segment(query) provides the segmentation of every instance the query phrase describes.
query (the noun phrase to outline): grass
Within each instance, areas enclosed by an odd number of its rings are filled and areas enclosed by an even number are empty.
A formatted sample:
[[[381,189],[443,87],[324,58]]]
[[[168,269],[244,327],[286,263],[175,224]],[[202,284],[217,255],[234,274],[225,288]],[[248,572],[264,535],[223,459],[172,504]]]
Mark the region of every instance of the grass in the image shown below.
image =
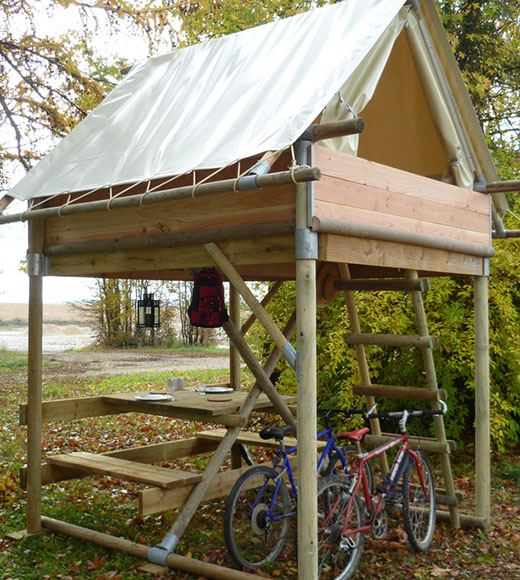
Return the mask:
[[[0,371],[12,369],[18,369],[27,367],[27,355],[24,353],[20,353],[0,348]]]
[[[140,570],[143,562],[133,557],[80,540],[55,534],[13,541],[4,534],[25,529],[25,492],[18,486],[18,470],[25,462],[26,429],[17,425],[17,406],[24,397],[26,386],[20,379],[20,363],[25,356],[0,350],[2,377],[0,391],[0,580],[60,579],[65,580],[131,580],[146,578]],[[474,580],[478,578],[512,580],[520,578],[519,548],[520,540],[519,516],[520,472],[518,448],[510,447],[505,454],[492,456],[492,524],[490,530],[454,530],[446,525],[437,525],[433,548],[426,554],[414,554],[404,540],[401,527],[393,523],[386,539],[377,541],[367,536],[366,549],[355,578],[409,580],[440,578]],[[137,512],[137,495],[144,485],[94,475],[85,479],[65,481],[45,486],[42,493],[42,513],[51,517],[151,546],[159,544],[179,513],[171,510],[141,518]],[[98,452],[191,436],[206,425],[152,416],[127,414],[123,415],[46,424],[43,433],[43,455],[85,450]],[[179,554],[235,568],[225,548],[222,529],[225,498],[203,503],[183,536],[177,550]],[[155,389],[162,385],[169,373],[148,373],[95,379],[70,378],[67,382],[49,381],[43,385],[44,398],[61,398],[111,393],[124,390]],[[473,450],[468,447],[452,455],[456,487],[465,493],[464,508],[474,510],[474,473]],[[270,571],[273,578],[297,578],[297,559],[291,541],[287,550]],[[185,372],[188,386],[203,382],[209,383],[227,380],[226,370]],[[181,461],[187,470],[202,470],[208,459],[208,454]],[[199,577],[171,570],[164,578],[195,580]]]

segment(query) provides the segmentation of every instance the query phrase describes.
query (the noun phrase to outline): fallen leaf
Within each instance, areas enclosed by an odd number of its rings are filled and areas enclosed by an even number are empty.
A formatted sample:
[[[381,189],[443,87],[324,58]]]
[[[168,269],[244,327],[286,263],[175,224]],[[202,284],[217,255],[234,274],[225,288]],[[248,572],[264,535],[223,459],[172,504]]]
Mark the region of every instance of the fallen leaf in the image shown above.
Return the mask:
[[[91,571],[99,570],[101,568],[105,565],[105,558],[103,557],[100,558],[97,553],[95,553],[93,561],[88,561],[88,570]]]
[[[436,577],[443,577],[447,576],[450,572],[450,569],[446,568],[441,568],[433,564],[433,567],[431,572],[431,576]]]

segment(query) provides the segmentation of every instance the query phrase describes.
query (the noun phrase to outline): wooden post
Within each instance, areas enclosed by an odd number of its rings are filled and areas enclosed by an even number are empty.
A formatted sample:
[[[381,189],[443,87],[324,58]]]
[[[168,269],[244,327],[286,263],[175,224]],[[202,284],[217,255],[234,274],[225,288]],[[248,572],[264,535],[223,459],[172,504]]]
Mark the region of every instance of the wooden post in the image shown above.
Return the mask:
[[[111,536],[102,532],[92,530],[50,518],[44,517],[43,522],[44,527],[52,532],[65,534],[82,540],[89,541],[113,550],[119,550],[141,559],[146,559],[151,548],[140,543],[122,538]],[[211,578],[217,580],[256,580],[258,576],[212,564],[191,558],[169,553],[165,559],[165,564],[172,568],[182,570],[199,577]]]
[[[488,278],[484,276],[476,276],[474,280],[475,340],[475,414],[476,430],[475,434],[476,472],[476,517],[485,519],[489,527],[490,507],[490,410],[489,387],[489,334],[488,311]]]
[[[316,280],[317,234],[310,233],[309,202],[313,195],[306,185],[296,185],[296,298],[297,320],[297,363],[296,367],[297,389],[297,416],[299,428],[297,433],[298,449],[298,576],[300,580],[317,580],[318,560],[317,523],[317,467],[316,444],[317,421],[316,364]],[[300,142],[297,149],[298,163],[303,165],[309,163],[310,143]],[[308,245],[299,244],[298,235],[306,235]],[[316,236],[316,255],[311,249],[313,239],[308,236]]]
[[[42,402],[42,322],[43,318],[42,293],[42,275],[29,274],[29,281],[28,344],[28,398],[27,413],[28,417],[27,438],[27,499],[26,522],[28,533],[41,533],[41,482]],[[29,254],[41,254],[43,246],[44,221],[40,220],[34,220],[29,225]]]
[[[236,390],[239,389],[241,385],[240,356],[235,345],[231,342],[230,347],[229,359],[230,365],[230,387]],[[230,319],[237,328],[240,328],[240,295],[230,282],[230,303],[229,301]]]
[[[425,336],[429,335],[428,325],[423,302],[421,291],[412,291],[411,293],[418,330],[420,335]],[[432,349],[423,347],[421,350],[426,376],[427,388],[432,391],[437,392],[438,388],[436,376],[435,366]],[[455,497],[455,490],[449,457],[448,453],[442,453],[439,457],[444,479],[447,495],[451,497]],[[437,440],[443,444],[447,442],[445,431],[443,416],[433,416],[433,422]],[[460,520],[457,505],[449,507],[452,527],[458,529],[460,526]],[[408,280],[415,280],[419,277],[417,271],[408,270],[405,275]],[[431,402],[432,408],[439,410],[442,406],[436,401]]]

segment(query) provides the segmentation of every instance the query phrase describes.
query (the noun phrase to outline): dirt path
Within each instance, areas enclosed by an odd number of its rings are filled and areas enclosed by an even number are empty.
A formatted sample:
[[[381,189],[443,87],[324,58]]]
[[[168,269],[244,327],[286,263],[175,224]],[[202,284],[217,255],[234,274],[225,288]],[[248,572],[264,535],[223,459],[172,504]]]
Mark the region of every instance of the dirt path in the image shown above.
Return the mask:
[[[172,376],[184,371],[208,369],[227,369],[229,362],[227,354],[217,355],[209,355],[198,353],[188,353],[176,354],[164,351],[117,350],[78,351],[61,352],[43,355],[43,379],[46,383],[78,379],[95,376],[101,377],[128,374],[134,374],[150,372],[171,372]],[[0,387],[4,385],[23,384],[27,383],[27,367],[23,366],[19,367],[14,366],[8,372],[0,373]]]
[[[105,350],[101,351],[85,351],[56,353],[47,357],[47,368],[52,367],[56,370],[61,369],[65,370],[72,366],[77,368],[85,376],[106,376],[135,373],[154,372],[169,372],[176,373],[180,371],[203,369],[209,369],[226,368],[229,364],[227,355],[208,355],[197,353],[176,354],[169,352],[159,351],[155,352],[134,350]]]

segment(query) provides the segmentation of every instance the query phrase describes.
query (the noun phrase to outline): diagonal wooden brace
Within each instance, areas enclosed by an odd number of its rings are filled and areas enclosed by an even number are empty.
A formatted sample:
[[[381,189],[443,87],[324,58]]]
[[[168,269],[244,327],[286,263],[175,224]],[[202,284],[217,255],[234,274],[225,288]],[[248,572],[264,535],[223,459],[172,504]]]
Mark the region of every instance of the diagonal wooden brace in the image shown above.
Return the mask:
[[[229,281],[237,290],[266,330],[276,345],[282,350],[285,357],[290,366],[294,369],[296,368],[296,352],[294,348],[271,318],[265,309],[253,294],[232,264],[225,255],[215,243],[208,243],[203,246],[225,275]]]
[[[239,352],[242,358],[253,374],[259,386],[269,398],[277,411],[286,423],[296,427],[296,421],[289,408],[271,382],[269,376],[260,364],[252,352],[239,331],[233,323],[229,321],[223,324],[223,328]]]
[[[211,458],[203,474],[202,479],[194,488],[174,523],[158,547],[151,548],[148,554],[148,560],[164,566],[168,555],[174,551],[181,537],[196,511],[206,493],[241,431],[241,427],[230,427]],[[238,348],[241,355],[245,352],[252,357],[262,372],[260,382],[258,378],[238,411],[240,416],[247,418],[253,409],[258,398],[263,390],[262,383],[266,380],[279,397],[277,392],[269,381],[269,377],[282,355],[282,350],[275,346],[263,369],[246,346],[248,352],[244,351],[242,343]],[[294,311],[284,330],[284,335],[289,339],[294,332],[296,325],[296,314]],[[233,336],[237,335],[245,345],[245,341],[240,333],[232,323],[228,322],[228,326]],[[281,398],[277,403],[281,402],[289,414],[291,424],[295,424],[295,419]]]

